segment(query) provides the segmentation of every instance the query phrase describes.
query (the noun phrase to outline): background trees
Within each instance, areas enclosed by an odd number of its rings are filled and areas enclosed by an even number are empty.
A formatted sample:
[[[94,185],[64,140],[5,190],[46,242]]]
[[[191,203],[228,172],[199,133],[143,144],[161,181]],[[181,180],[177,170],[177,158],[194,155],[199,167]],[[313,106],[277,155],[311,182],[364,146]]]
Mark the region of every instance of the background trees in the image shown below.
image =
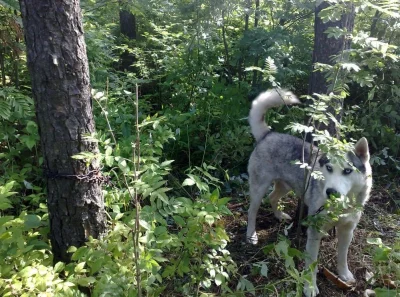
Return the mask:
[[[320,6],[316,24],[314,4],[304,1],[226,1],[206,0],[184,1],[82,1],[84,31],[80,25],[76,0],[65,6],[48,1],[22,1],[22,12],[15,0],[0,1],[0,67],[2,72],[0,95],[0,243],[0,296],[44,293],[67,296],[85,296],[77,288],[86,288],[85,295],[138,296],[138,281],[147,296],[223,295],[233,290],[235,294],[295,295],[308,277],[293,261],[302,254],[290,246],[292,235],[290,225],[278,225],[270,219],[268,204],[263,207],[265,232],[263,253],[242,246],[247,199],[246,170],[248,157],[254,145],[246,119],[252,98],[266,88],[282,86],[300,95],[308,94],[310,78],[317,74],[324,82],[313,83],[314,102],[306,107],[270,111],[268,121],[277,132],[288,128],[298,137],[312,128],[301,125],[305,116],[313,116],[314,122],[328,123],[333,118],[325,114],[333,99],[343,100],[342,119],[337,124],[344,139],[367,137],[371,146],[376,188],[356,239],[357,250],[350,253],[360,275],[367,271],[373,273],[377,294],[398,294],[398,240],[393,234],[399,233],[397,221],[399,162],[399,66],[398,3],[389,1],[354,2],[355,19],[352,32],[331,25],[342,18],[347,2],[330,2],[330,7]],[[85,175],[88,169],[97,174],[96,167],[112,181],[102,188],[108,227],[103,239],[94,239],[104,228],[99,184],[72,179],[49,179],[48,187],[41,178],[49,174]],[[324,57],[333,59],[317,60],[319,72],[312,72],[314,44],[316,36],[328,44],[320,48]],[[320,288],[323,296],[342,296],[342,292],[322,277]],[[331,241],[323,243],[322,264],[329,266],[334,247]],[[332,146],[340,147],[344,144],[325,134],[321,125],[317,137]],[[26,17],[26,46],[22,41],[21,14],[33,10]],[[354,292],[361,295],[366,287],[364,276],[358,276],[360,281]],[[121,16],[134,16],[136,25],[121,23]],[[51,251],[58,245],[57,235],[63,235],[61,253]],[[385,287],[382,279],[388,275],[394,280],[391,288]],[[89,102],[89,74],[92,88],[92,107]],[[71,264],[52,263],[71,257]],[[54,230],[63,230],[50,240],[50,230]],[[284,203],[290,213],[296,209],[291,203]],[[37,121],[35,116],[32,97],[37,101]],[[98,229],[90,227],[98,217],[100,221]],[[32,75],[28,75],[25,64],[27,57]],[[84,53],[83,30],[85,34],[87,61]],[[128,38],[132,30],[136,29],[136,38]],[[142,206],[135,210],[135,197]],[[93,109],[97,134],[91,115]],[[39,125],[42,143],[39,147]],[[54,218],[62,212],[62,220]],[[56,194],[66,199],[58,200]]]

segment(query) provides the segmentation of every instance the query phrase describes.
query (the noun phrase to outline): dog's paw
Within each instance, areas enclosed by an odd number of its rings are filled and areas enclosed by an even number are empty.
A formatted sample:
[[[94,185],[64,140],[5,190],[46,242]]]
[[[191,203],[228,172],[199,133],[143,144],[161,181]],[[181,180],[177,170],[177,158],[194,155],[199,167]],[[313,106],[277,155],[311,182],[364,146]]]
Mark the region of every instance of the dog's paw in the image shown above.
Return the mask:
[[[350,285],[356,283],[356,281],[353,274],[347,269],[343,271],[339,271],[339,278],[346,283]]]
[[[319,290],[316,284],[315,284],[312,286],[309,285],[311,284],[306,283],[304,287],[304,288],[303,292],[306,297],[315,297],[319,294]]]
[[[250,244],[255,245],[258,243],[258,237],[256,232],[254,232],[250,235],[246,235],[246,242]]]
[[[292,220],[292,218],[286,213],[281,211],[277,211],[274,213],[277,219],[281,221],[286,220]]]

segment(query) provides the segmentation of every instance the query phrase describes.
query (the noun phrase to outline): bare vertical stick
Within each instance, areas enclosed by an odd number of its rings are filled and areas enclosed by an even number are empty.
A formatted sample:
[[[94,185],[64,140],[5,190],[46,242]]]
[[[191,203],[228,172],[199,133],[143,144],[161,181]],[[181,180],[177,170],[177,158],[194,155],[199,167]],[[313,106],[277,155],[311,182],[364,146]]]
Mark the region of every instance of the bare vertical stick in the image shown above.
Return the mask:
[[[140,227],[139,223],[140,207],[140,203],[137,191],[135,188],[134,193],[134,201],[136,213],[134,235],[134,252],[136,271],[136,280],[138,293],[138,297],[142,297],[141,284],[141,278],[139,264],[139,237]],[[138,116],[138,84],[136,84],[136,98],[135,102],[136,108],[135,112],[136,114],[136,139],[135,143],[133,147],[133,154],[134,160],[133,158],[134,168],[134,182],[138,181],[138,173],[140,170],[140,134]],[[136,156],[138,161],[135,163]]]

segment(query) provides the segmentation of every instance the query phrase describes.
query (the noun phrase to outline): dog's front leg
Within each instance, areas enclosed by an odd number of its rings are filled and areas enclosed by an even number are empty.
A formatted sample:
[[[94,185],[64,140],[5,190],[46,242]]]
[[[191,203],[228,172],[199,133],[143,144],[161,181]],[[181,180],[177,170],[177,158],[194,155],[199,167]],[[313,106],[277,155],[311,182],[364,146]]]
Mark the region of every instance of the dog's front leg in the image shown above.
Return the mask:
[[[306,268],[309,268],[311,264],[317,261],[320,245],[322,234],[315,229],[310,226],[307,231],[307,237],[306,252],[307,252],[305,264],[306,264]],[[316,281],[317,265],[312,273],[312,280],[311,284],[306,283],[304,287],[304,294],[308,297],[313,297],[318,296],[319,292]]]
[[[348,263],[347,258],[348,254],[348,250],[353,237],[353,232],[357,224],[352,222],[345,224],[340,224],[337,226],[338,242],[338,272],[340,279],[348,283],[355,283],[355,279],[353,275],[348,268]]]

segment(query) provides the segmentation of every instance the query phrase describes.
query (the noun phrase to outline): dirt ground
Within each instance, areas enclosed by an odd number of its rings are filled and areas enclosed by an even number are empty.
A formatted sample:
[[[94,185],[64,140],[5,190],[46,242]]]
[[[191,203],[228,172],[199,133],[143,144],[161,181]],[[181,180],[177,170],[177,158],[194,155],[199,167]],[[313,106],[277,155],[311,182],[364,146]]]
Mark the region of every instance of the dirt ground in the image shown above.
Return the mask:
[[[322,270],[324,266],[336,275],[336,252],[337,240],[333,230],[328,237],[322,239],[319,260],[318,284],[321,296],[338,297],[349,297],[364,296],[365,290],[375,288],[367,280],[369,274],[375,271],[372,256],[374,247],[367,243],[367,238],[373,238],[380,237],[384,243],[389,244],[393,242],[400,231],[400,213],[394,202],[400,199],[400,190],[390,193],[382,188],[374,190],[368,203],[366,204],[362,218],[354,234],[348,257],[349,267],[357,279],[356,286],[349,289],[341,289],[323,275]],[[268,244],[277,242],[278,236],[283,234],[290,223],[280,222],[275,218],[268,204],[264,203],[261,207],[257,219],[257,227],[259,242],[256,246],[245,244],[245,238],[248,202],[243,202],[243,198],[231,202],[229,207],[235,216],[226,218],[225,225],[231,240],[228,246],[232,256],[239,268],[239,273],[246,276],[257,288],[264,288],[267,284],[276,283],[274,291],[269,293],[256,293],[255,296],[282,296],[279,290],[279,286],[285,286],[280,280],[288,277],[283,260],[279,259],[275,253],[264,254],[263,249]],[[296,202],[289,197],[284,200],[285,211],[294,219],[296,210]],[[254,274],[254,263],[264,261],[268,263],[268,277],[264,277],[259,272]],[[295,243],[295,227],[286,232],[291,243]],[[299,250],[304,251],[306,234],[302,233],[304,238],[300,245]],[[300,272],[304,266],[303,261],[299,260],[296,264]],[[374,286],[381,286],[376,282]]]

